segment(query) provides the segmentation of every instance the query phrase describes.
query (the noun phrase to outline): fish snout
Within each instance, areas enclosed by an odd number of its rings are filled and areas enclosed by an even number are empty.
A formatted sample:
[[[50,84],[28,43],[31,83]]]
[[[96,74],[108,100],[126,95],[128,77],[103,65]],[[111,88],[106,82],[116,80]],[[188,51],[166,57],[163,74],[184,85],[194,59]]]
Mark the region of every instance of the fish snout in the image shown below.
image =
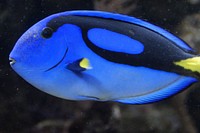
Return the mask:
[[[16,60],[10,57],[9,58],[10,65],[14,65],[16,62]]]

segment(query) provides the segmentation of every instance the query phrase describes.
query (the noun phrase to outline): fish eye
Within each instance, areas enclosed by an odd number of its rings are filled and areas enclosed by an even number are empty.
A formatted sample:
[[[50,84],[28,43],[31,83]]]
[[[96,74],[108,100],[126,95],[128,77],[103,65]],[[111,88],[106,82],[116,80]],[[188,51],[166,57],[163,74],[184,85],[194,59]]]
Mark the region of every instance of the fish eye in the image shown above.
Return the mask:
[[[41,36],[46,39],[47,39],[51,37],[53,33],[53,29],[49,27],[46,27],[42,29]]]

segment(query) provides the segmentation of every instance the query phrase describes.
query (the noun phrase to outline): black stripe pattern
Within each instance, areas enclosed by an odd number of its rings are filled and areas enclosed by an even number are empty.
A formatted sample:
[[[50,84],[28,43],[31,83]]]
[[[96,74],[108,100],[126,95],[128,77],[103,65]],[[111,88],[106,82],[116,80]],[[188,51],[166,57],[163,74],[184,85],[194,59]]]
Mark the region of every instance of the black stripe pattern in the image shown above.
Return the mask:
[[[181,67],[177,66],[172,62],[178,61],[189,58],[194,57],[195,55],[187,52],[183,49],[175,44],[174,42],[163,36],[151,30],[141,26],[134,24],[126,22],[116,20],[112,19],[107,19],[98,17],[80,16],[72,16],[61,16],[54,18],[48,22],[46,26],[54,30],[52,32],[56,32],[58,28],[65,24],[73,24],[78,26],[81,30],[83,39],[88,47],[95,53],[105,59],[112,62],[129,65],[134,66],[139,66],[146,67],[154,69],[177,73],[183,75],[190,75],[193,73],[189,70],[185,70]],[[125,35],[140,42],[144,45],[144,51],[140,54],[136,55],[119,52],[112,51],[101,48],[92,43],[88,38],[87,34],[89,30],[95,28],[100,28],[112,31],[121,34]]]

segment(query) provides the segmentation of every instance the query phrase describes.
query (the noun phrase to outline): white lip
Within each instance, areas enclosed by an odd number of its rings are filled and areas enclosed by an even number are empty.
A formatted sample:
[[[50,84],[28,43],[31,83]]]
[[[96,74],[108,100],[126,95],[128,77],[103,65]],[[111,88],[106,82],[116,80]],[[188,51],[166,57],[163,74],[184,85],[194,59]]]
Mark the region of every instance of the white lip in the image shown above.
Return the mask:
[[[14,60],[16,59],[12,59],[14,58],[9,57],[10,65],[14,65],[16,61]]]

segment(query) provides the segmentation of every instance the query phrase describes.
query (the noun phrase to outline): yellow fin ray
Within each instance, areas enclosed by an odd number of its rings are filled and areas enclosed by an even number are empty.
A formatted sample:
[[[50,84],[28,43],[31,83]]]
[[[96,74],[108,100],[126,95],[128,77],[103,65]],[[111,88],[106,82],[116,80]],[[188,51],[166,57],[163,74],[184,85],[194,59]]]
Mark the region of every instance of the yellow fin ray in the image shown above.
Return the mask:
[[[87,69],[92,69],[91,64],[90,66],[90,62],[87,58],[83,58],[80,62],[79,66],[80,64],[80,67]]]
[[[194,58],[190,58],[183,60],[175,62],[173,63],[184,68],[185,69],[189,70],[193,72],[197,72],[200,73],[200,57],[192,57]]]

